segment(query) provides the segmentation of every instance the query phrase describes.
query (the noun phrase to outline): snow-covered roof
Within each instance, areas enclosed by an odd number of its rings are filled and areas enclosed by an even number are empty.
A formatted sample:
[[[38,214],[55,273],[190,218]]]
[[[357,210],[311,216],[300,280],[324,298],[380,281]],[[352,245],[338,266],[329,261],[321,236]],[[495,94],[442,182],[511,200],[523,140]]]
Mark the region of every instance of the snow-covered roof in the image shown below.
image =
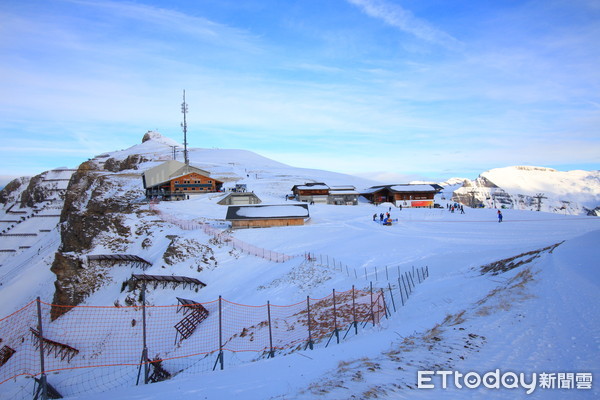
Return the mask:
[[[149,169],[143,173],[145,180],[145,186],[146,188],[155,186],[169,181],[172,179],[194,172],[206,176],[210,176],[210,173],[206,171],[175,160],[169,160],[155,167]]]
[[[378,186],[376,187],[371,187],[363,190],[361,193],[368,194],[374,193],[381,190],[387,188],[384,186]]]
[[[296,189],[301,190],[329,190],[329,186],[325,185],[314,185],[310,186],[304,185],[300,185],[296,186]]]
[[[295,218],[309,218],[308,204],[297,204],[295,205],[262,205],[240,206],[229,206],[226,218],[228,220],[253,219],[272,219]]]
[[[433,192],[437,190],[431,185],[427,184],[418,184],[416,185],[395,185],[390,187],[390,190],[397,192]]]
[[[330,195],[356,195],[361,194],[355,190],[337,190],[333,191],[334,190],[330,191]]]
[[[350,185],[347,185],[343,186],[330,186],[330,191],[336,191],[334,192],[343,191],[354,191],[356,190],[355,186]]]

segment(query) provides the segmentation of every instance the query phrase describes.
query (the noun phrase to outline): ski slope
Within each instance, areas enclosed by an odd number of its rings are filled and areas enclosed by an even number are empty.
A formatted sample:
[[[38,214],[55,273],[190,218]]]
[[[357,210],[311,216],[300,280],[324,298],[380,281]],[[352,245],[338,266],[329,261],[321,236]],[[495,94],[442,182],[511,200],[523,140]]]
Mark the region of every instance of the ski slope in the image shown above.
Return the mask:
[[[153,305],[174,305],[176,296],[207,302],[222,296],[229,301],[247,305],[290,304],[352,288],[367,289],[372,281],[377,290],[396,284],[397,272],[428,265],[430,277],[417,287],[403,308],[396,294],[397,311],[379,325],[360,329],[358,335],[351,334],[339,344],[317,343],[314,350],[295,351],[266,359],[225,352],[224,370],[210,371],[217,354],[161,383],[135,386],[136,367],[127,371],[98,368],[51,373],[47,379],[69,399],[257,399],[442,398],[525,398],[525,389],[445,388],[417,389],[417,370],[446,370],[483,373],[496,370],[531,373],[592,373],[595,380],[600,370],[600,307],[599,218],[510,209],[503,210],[504,222],[497,223],[495,209],[465,209],[465,215],[441,209],[396,209],[390,204],[375,206],[361,202],[358,206],[309,205],[310,218],[304,226],[235,230],[230,235],[250,245],[296,257],[284,263],[273,263],[211,242],[211,236],[199,230],[185,230],[147,211],[128,215],[125,222],[133,233],[120,247],[121,252],[138,255],[154,264],[144,273],[194,276],[208,285],[197,292],[190,289],[158,289],[150,292],[146,301]],[[312,181],[363,188],[375,183],[345,175],[287,166],[241,150],[194,149],[191,153],[192,164],[234,183],[245,183],[266,205],[298,204],[285,198],[293,185]],[[46,302],[52,301],[55,275],[49,270],[60,242],[58,229],[52,229],[29,248],[5,261],[0,268],[0,316],[8,315],[39,296]],[[156,205],[163,215],[194,223],[205,222],[222,229],[227,207],[218,205],[221,194],[203,194],[181,202],[164,202]],[[139,173],[170,157],[171,145],[157,136],[152,140],[106,156],[124,160],[128,155],[144,153],[148,159],[139,169],[114,174],[126,189],[142,191]],[[84,305],[107,306],[124,302],[129,294],[120,291],[121,283],[131,275],[132,269],[117,267],[107,272],[107,282],[85,299]],[[530,398],[594,398],[600,395],[596,381],[590,389],[536,389]],[[527,263],[497,274],[482,273],[481,266],[539,250]],[[30,398],[32,384],[25,378],[0,384],[0,398]],[[108,231],[97,240],[90,254],[105,254],[114,250],[114,239]],[[390,211],[397,223],[387,227],[372,221],[372,214]],[[194,243],[211,248],[212,263],[202,265]],[[163,255],[175,239],[181,257],[168,264]],[[307,267],[304,256],[309,251],[319,261]],[[76,313],[64,317],[77,324]],[[139,210],[149,210],[147,204],[140,203]],[[54,322],[58,333],[62,317]]]

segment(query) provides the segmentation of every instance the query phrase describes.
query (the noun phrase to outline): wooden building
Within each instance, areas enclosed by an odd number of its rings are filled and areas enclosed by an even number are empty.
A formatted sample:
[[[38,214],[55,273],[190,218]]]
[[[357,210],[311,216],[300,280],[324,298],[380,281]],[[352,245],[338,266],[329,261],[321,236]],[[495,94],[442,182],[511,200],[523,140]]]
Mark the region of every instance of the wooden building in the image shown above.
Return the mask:
[[[341,205],[357,205],[360,194],[355,187],[350,185],[340,186],[328,186],[327,184],[320,182],[315,182],[311,183],[306,183],[303,185],[295,185],[291,189],[295,199],[302,202]]]
[[[164,200],[181,200],[187,198],[191,195],[221,191],[223,182],[210,176],[210,173],[206,171],[175,160],[171,160],[148,170],[142,174],[143,183],[146,193],[146,198],[156,198]]]
[[[223,197],[222,199],[217,202],[217,204],[222,205],[236,205],[253,204],[257,204],[262,203],[260,199],[255,193],[251,192],[231,192]]]
[[[371,202],[377,204],[388,202],[393,204],[398,207],[433,207],[434,203],[434,197],[440,188],[438,185],[423,184],[401,184],[397,185],[388,185],[374,186],[360,193]]]
[[[295,226],[304,225],[305,221],[310,218],[308,204],[288,204],[286,205],[259,205],[237,206],[229,206],[226,215],[226,220],[232,223],[232,228],[238,229],[241,228],[258,228],[284,226]]]
[[[328,200],[328,204],[339,205],[357,205],[360,194],[354,186],[348,185],[350,186],[331,186],[329,190]]]
[[[325,183],[319,182],[314,182],[312,183],[306,183],[303,185],[294,185],[291,190],[297,200],[299,201],[311,203],[312,202],[317,203],[328,204],[329,188]]]

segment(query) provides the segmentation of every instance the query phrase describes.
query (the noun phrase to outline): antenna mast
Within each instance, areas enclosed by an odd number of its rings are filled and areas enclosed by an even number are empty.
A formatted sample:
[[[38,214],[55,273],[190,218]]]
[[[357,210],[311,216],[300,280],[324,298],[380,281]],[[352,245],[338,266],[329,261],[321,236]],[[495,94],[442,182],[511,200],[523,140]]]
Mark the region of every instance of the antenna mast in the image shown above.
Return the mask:
[[[183,114],[183,123],[180,125],[183,127],[184,137],[184,160],[186,165],[189,165],[189,161],[187,149],[187,128],[186,115],[188,111],[187,104],[185,100],[185,90],[183,90],[183,102],[181,106],[181,111]]]

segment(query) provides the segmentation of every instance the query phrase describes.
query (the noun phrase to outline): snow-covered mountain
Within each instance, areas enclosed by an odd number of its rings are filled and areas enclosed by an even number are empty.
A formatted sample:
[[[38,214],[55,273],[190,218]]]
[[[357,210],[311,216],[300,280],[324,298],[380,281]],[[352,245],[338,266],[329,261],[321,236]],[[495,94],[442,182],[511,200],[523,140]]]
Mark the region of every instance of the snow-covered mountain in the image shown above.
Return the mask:
[[[508,208],[524,210],[535,210],[558,213],[569,215],[600,215],[600,171],[560,171],[550,168],[526,166],[512,166],[514,167],[499,168],[486,171],[473,181],[465,180],[462,186],[454,191],[453,198],[457,201],[472,206],[495,208]]]
[[[375,206],[361,201],[358,206],[309,205],[310,218],[305,225],[231,231],[224,219],[228,207],[217,204],[223,193],[205,193],[189,200],[149,204],[144,197],[141,173],[171,158],[176,141],[149,131],[140,144],[118,151],[97,155],[74,170],[61,168],[12,182],[0,193],[2,230],[0,251],[0,398],[30,399],[38,369],[35,300],[39,296],[47,348],[46,367],[50,384],[64,396],[74,399],[178,398],[245,399],[436,398],[447,394],[439,385],[435,390],[416,389],[417,370],[494,371],[599,373],[598,333],[600,273],[597,261],[600,219],[508,208],[500,225],[493,209],[466,209],[465,215],[441,209],[396,209],[390,204]],[[380,183],[327,171],[291,167],[248,151],[191,148],[190,163],[223,181],[226,188],[242,182],[266,204],[294,204],[285,198],[292,186],[312,181],[361,189]],[[184,277],[207,286],[156,285],[148,289],[145,302],[149,307],[148,352],[173,378],[144,387],[135,386],[142,347],[141,289],[133,284],[133,274]],[[360,321],[357,335],[348,321],[351,288],[368,293],[372,282],[374,294],[384,293],[388,315],[379,321]],[[515,169],[524,176],[486,172],[487,180],[511,193],[544,191],[550,204],[550,186],[536,186],[532,177],[543,171]],[[185,340],[176,340],[174,327],[185,315],[174,310],[179,298],[202,302],[210,314]],[[274,359],[255,351],[229,351],[227,346],[268,344],[267,325],[259,318],[298,306],[294,316],[274,324],[275,340],[294,339],[274,351]],[[514,398],[524,393],[523,389],[486,391],[453,389],[452,397]],[[599,396],[596,384],[590,389],[538,390],[531,398]],[[314,339],[314,351],[306,347],[307,295],[319,328],[332,334]],[[231,328],[224,330],[225,370],[213,372],[219,347],[219,295],[224,299],[224,323]],[[465,181],[457,178],[443,183],[446,202]],[[389,227],[373,222],[371,215],[390,211],[395,222]],[[137,256],[145,262],[96,261],[98,256]],[[332,309],[332,290],[341,302],[333,320],[322,311]],[[593,206],[594,186],[588,199],[575,194],[571,201]],[[552,181],[561,187],[582,188],[569,179]],[[427,281],[414,269],[429,267]],[[340,322],[340,344],[331,327]],[[415,282],[408,291],[404,277]],[[233,313],[245,304],[245,313]]]

